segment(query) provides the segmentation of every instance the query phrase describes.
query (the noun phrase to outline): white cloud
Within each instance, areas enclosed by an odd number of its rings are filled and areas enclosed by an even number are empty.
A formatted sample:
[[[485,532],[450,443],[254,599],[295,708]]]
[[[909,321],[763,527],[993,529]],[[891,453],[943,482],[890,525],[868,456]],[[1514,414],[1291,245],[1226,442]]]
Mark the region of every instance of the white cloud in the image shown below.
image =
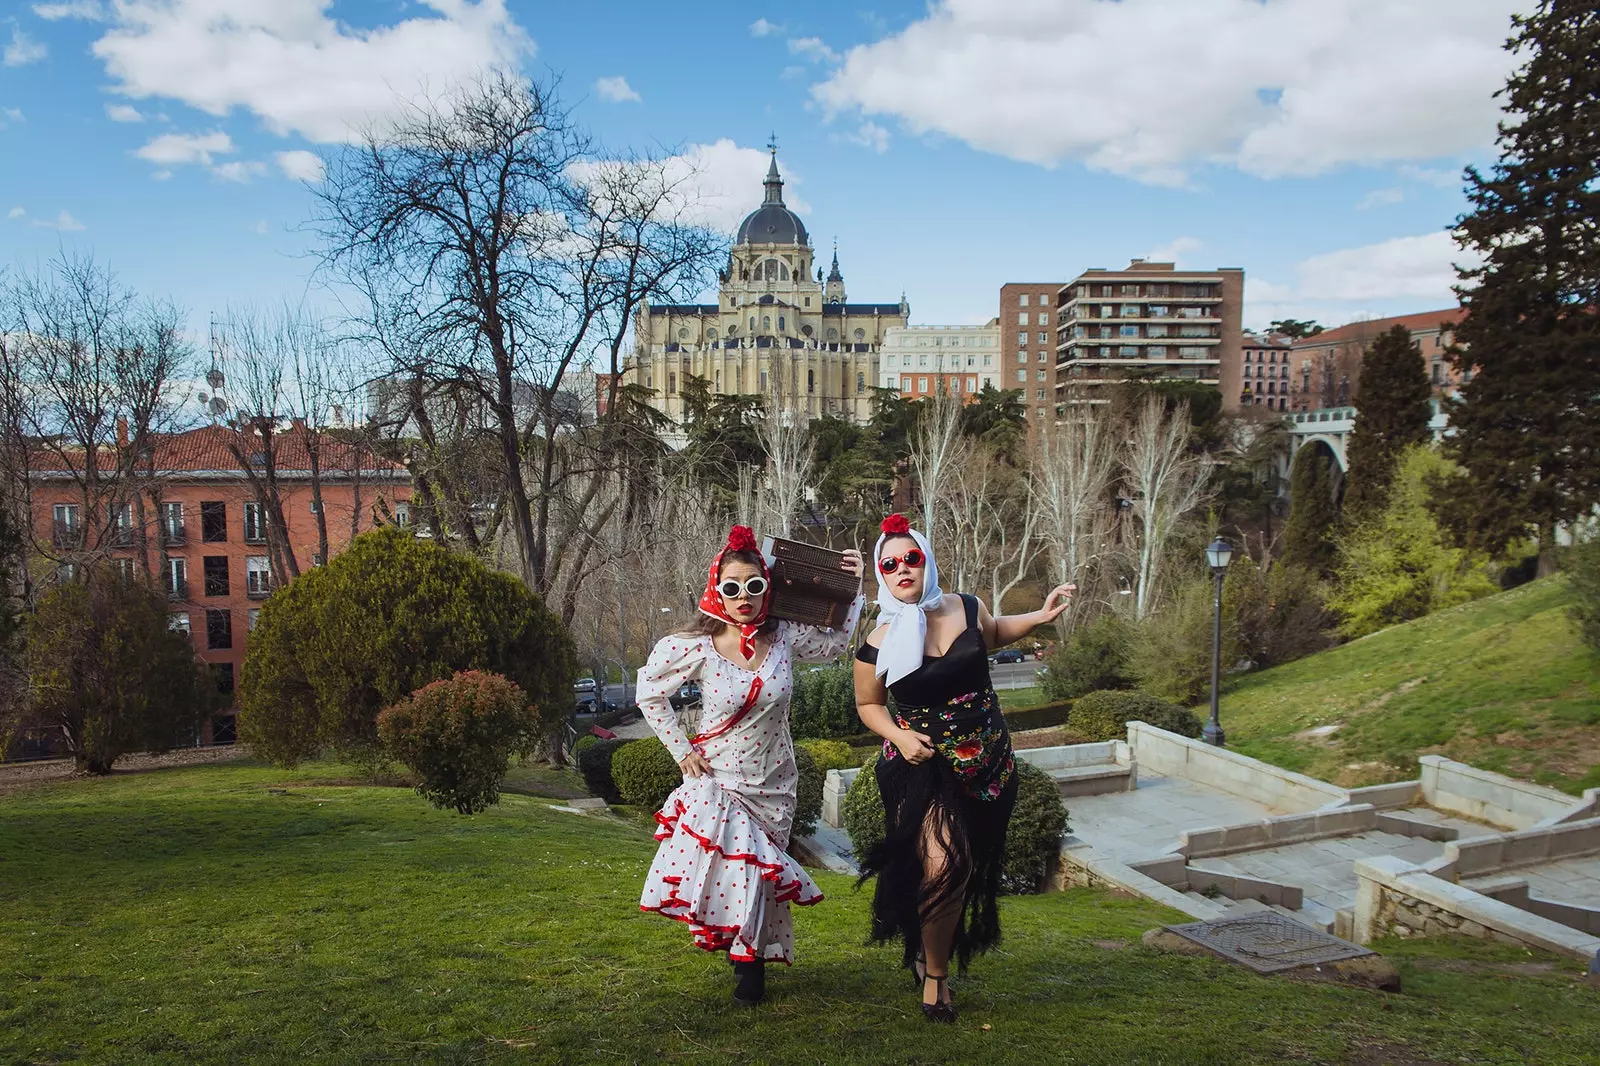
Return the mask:
[[[256,221],[251,227],[251,231],[257,235],[266,235],[269,230],[268,224],[265,219]]]
[[[233,161],[211,167],[211,174],[221,180],[243,184],[248,183],[265,172],[267,168],[263,163],[256,161]]]
[[[1001,5],[984,0],[937,0],[925,15],[894,35],[851,49],[835,72],[812,90],[827,111],[898,117],[910,130],[942,132],[981,150],[1047,166],[1068,160],[1153,183],[1182,184],[1195,166],[1220,163],[1264,177],[1318,173],[1353,163],[1378,164],[1449,156],[1490,144],[1499,114],[1495,93],[1515,61],[1500,48],[1521,0],[1180,0],[1027,0]]]
[[[48,55],[48,49],[43,43],[34,40],[23,32],[20,27],[13,25],[11,40],[0,59],[6,67],[18,67],[25,66],[43,59]]]
[[[36,3],[32,5],[33,12],[39,17],[48,21],[65,19],[100,20],[106,17],[106,7],[98,0],[68,0],[66,2]]]
[[[1400,300],[1418,310],[1455,306],[1456,300],[1451,287],[1457,280],[1454,263],[1473,264],[1476,257],[1458,247],[1447,230],[1416,236],[1400,237],[1369,245],[1319,254],[1300,261],[1293,269],[1295,280],[1290,284],[1251,277],[1246,282],[1246,321],[1260,324],[1282,317],[1311,318],[1334,324],[1350,321],[1389,301]]]
[[[1151,250],[1145,257],[1147,261],[1160,262],[1170,262],[1179,267],[1189,266],[1189,255],[1203,247],[1203,243],[1200,239],[1190,236],[1179,236],[1167,244]]]
[[[274,158],[281,172],[290,179],[314,183],[322,182],[325,168],[322,158],[312,152],[303,150],[277,152]]]
[[[144,116],[135,108],[129,105],[119,104],[106,106],[106,113],[111,120],[122,123],[138,123],[144,121]]]
[[[14,206],[8,211],[7,218],[13,220],[22,217],[26,214],[26,210],[20,206]]]
[[[236,149],[228,134],[220,130],[198,135],[176,134],[164,134],[156,137],[136,151],[135,155],[150,162],[165,165],[197,164],[211,166],[214,155],[233,153]]]
[[[1398,187],[1387,187],[1373,190],[1364,196],[1357,204],[1357,210],[1368,210],[1379,207],[1388,206],[1402,202],[1404,198],[1404,191]]]
[[[782,33],[786,27],[773,23],[763,17],[750,24],[749,29],[750,34],[755,37],[765,37]]]
[[[886,129],[869,120],[862,123],[853,134],[848,135],[848,139],[852,142],[869,148],[881,154],[887,150],[890,135]]]
[[[837,52],[830,48],[820,37],[814,37],[792,38],[787,42],[789,51],[794,54],[806,57],[813,61],[837,62],[840,58]]]
[[[595,88],[599,96],[605,101],[614,103],[629,102],[639,102],[643,99],[628,83],[624,76],[600,77],[595,84]]]
[[[33,226],[52,229],[65,232],[80,231],[86,229],[85,225],[65,210],[61,210],[53,220],[34,219]]]
[[[25,120],[23,111],[19,108],[8,108],[0,108],[0,130],[8,128],[9,124],[13,122],[21,122]]]
[[[253,112],[274,134],[298,133],[319,144],[349,141],[362,126],[392,117],[405,100],[445,91],[490,69],[509,69],[533,49],[531,41],[508,13],[505,0],[421,0],[429,12],[375,29],[358,29],[329,16],[330,0],[275,0],[265,4],[240,0],[121,0],[112,11],[112,27],[91,46],[122,94],[136,99],[171,98],[220,117],[238,107]]]
[[[691,144],[682,153],[668,158],[664,170],[665,181],[674,193],[672,198],[688,222],[707,226],[725,233],[733,233],[743,218],[761,204],[764,178],[771,158],[766,150],[740,147],[731,139],[723,138],[711,144]],[[803,215],[810,210],[810,205],[790,192],[800,180],[797,175],[785,172],[785,203],[793,210]],[[585,171],[593,168],[626,165],[616,162],[582,164],[573,168],[574,176],[583,181]]]
[[[1463,183],[1461,171],[1425,167],[1409,164],[1399,167],[1399,174],[1407,179],[1445,189],[1460,189]]]

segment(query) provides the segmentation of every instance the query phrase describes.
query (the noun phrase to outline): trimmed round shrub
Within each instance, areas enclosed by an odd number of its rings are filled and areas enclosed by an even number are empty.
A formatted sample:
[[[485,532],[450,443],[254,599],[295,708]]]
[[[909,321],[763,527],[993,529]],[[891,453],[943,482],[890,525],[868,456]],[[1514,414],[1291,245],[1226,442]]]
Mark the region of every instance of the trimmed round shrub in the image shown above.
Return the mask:
[[[1002,871],[1002,889],[1009,894],[1033,894],[1043,890],[1059,854],[1062,836],[1067,828],[1067,811],[1058,786],[1048,773],[1019,757],[1016,761],[1018,788],[1016,804],[1008,829]]]
[[[463,814],[475,814],[497,803],[511,753],[527,754],[534,741],[537,717],[521,689],[500,675],[468,670],[427,685],[377,716],[377,729],[386,753],[419,775],[416,790],[439,808],[452,808]]]
[[[805,747],[796,746],[795,757],[798,772],[797,799],[791,832],[791,840],[798,836],[811,834],[815,829],[822,810],[824,781],[826,772],[810,750]]]
[[[881,757],[881,750],[874,752],[866,759],[847,792],[841,805],[841,818],[852,845],[852,851],[858,860],[883,839],[885,831],[885,810],[875,777],[876,764]]]
[[[536,711],[528,726],[538,740],[559,726],[572,704],[570,684],[577,667],[571,640],[560,622],[523,583],[470,557],[389,526],[357,536],[347,551],[306,572],[266,600],[250,641],[240,686],[240,733],[261,756],[288,765],[328,748],[359,763],[377,758],[377,714],[431,682],[476,669],[500,674],[522,690]]]
[[[579,754],[587,748],[598,742],[601,738],[592,733],[585,733],[577,739],[573,746],[572,754],[574,761]]]
[[[604,739],[595,737],[595,742],[579,751],[576,757],[577,768],[584,779],[585,786],[592,796],[605,799],[609,803],[619,803],[623,801],[612,775],[612,763],[614,755],[621,747],[630,742],[621,738]]]
[[[1140,721],[1192,738],[1200,737],[1201,723],[1193,713],[1181,707],[1145,693],[1121,691],[1096,691],[1075,700],[1068,721],[1068,727],[1089,741],[1102,741],[1126,738],[1126,722]]]
[[[811,739],[798,742],[796,746],[797,752],[802,749],[808,751],[819,767],[824,777],[829,770],[849,768],[854,762],[849,744],[839,740]]]
[[[1060,846],[1060,840],[1067,827],[1067,811],[1055,782],[1045,772],[1017,757],[1018,797],[1008,830],[1002,868],[1002,889],[1012,894],[1040,892]],[[885,813],[874,770],[880,755],[875,752],[864,764],[841,804],[842,819],[858,860],[883,839]]]
[[[650,737],[626,742],[617,749],[610,762],[610,775],[623,802],[653,810],[660,808],[670,793],[682,783],[682,776],[676,761],[659,738]]]

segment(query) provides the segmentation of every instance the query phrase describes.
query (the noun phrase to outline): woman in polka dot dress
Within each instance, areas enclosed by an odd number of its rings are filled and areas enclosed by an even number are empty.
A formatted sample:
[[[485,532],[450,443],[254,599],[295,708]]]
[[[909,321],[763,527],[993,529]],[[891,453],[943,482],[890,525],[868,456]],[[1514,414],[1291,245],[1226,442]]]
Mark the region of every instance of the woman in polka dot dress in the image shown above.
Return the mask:
[[[764,966],[769,959],[792,963],[793,936],[788,904],[813,905],[823,896],[804,869],[786,853],[796,802],[797,773],[789,727],[793,660],[829,660],[845,650],[864,601],[859,594],[838,631],[767,618],[771,578],[750,529],[736,525],[710,567],[695,626],[659,641],[638,676],[638,706],[678,763],[685,779],[657,814],[659,846],[641,897],[641,908],[687,923],[697,947],[727,952],[738,974],[734,1002],[752,1007],[764,998]],[[702,703],[696,732],[686,736],[670,703],[669,696],[690,679],[699,682]],[[863,568],[860,552],[845,552],[844,568],[859,577]]]

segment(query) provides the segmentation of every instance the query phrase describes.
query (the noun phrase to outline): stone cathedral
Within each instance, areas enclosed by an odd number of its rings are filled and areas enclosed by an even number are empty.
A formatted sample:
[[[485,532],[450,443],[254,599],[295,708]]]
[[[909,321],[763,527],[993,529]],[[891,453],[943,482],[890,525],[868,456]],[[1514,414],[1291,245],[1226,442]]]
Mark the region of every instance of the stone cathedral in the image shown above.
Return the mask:
[[[654,391],[653,405],[676,421],[682,422],[682,386],[689,374],[706,378],[715,394],[760,394],[808,418],[831,415],[864,423],[871,415],[870,390],[878,379],[879,350],[887,328],[907,324],[909,308],[903,297],[896,303],[849,303],[835,248],[828,275],[815,265],[809,235],[800,217],[786,207],[774,149],[764,185],[763,203],[740,224],[726,270],[721,271],[718,304],[644,305],[635,326],[636,350],[631,379]]]

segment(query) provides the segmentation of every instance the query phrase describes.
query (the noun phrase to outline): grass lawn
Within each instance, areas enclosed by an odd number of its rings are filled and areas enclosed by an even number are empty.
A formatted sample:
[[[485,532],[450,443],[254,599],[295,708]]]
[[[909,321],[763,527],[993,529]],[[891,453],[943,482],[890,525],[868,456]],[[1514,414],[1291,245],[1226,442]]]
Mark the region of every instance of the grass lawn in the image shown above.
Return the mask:
[[[1414,776],[1416,754],[1438,753],[1485,768],[1575,791],[1600,784],[1600,660],[1583,646],[1566,612],[1572,596],[1563,578],[1550,578],[1389,629],[1320,654],[1241,679],[1224,693],[1221,710],[1230,748],[1348,787]]]
[[[1175,916],[1145,902],[1089,890],[1004,901],[1007,941],[954,986],[963,1017],[954,1029],[925,1025],[893,952],[864,945],[865,901],[842,876],[818,875],[829,899],[797,914],[798,966],[772,975],[770,1003],[750,1013],[728,1007],[729,967],[689,947],[683,927],[637,911],[638,888],[654,844],[637,824],[554,812],[543,799],[509,794],[500,807],[473,819],[434,810],[406,789],[343,786],[348,769],[320,765],[289,771],[238,763],[39,786],[0,799],[0,1063],[746,1062],[1169,1063],[1592,1063],[1600,1040],[1600,992],[1576,979],[1575,965],[1476,942],[1392,943],[1407,991],[1392,995],[1258,977],[1218,961],[1158,955],[1140,947],[1140,933]]]
[[[1044,705],[1049,702],[1041,686],[1031,686],[1023,688],[996,690],[1003,711],[1016,711]]]

